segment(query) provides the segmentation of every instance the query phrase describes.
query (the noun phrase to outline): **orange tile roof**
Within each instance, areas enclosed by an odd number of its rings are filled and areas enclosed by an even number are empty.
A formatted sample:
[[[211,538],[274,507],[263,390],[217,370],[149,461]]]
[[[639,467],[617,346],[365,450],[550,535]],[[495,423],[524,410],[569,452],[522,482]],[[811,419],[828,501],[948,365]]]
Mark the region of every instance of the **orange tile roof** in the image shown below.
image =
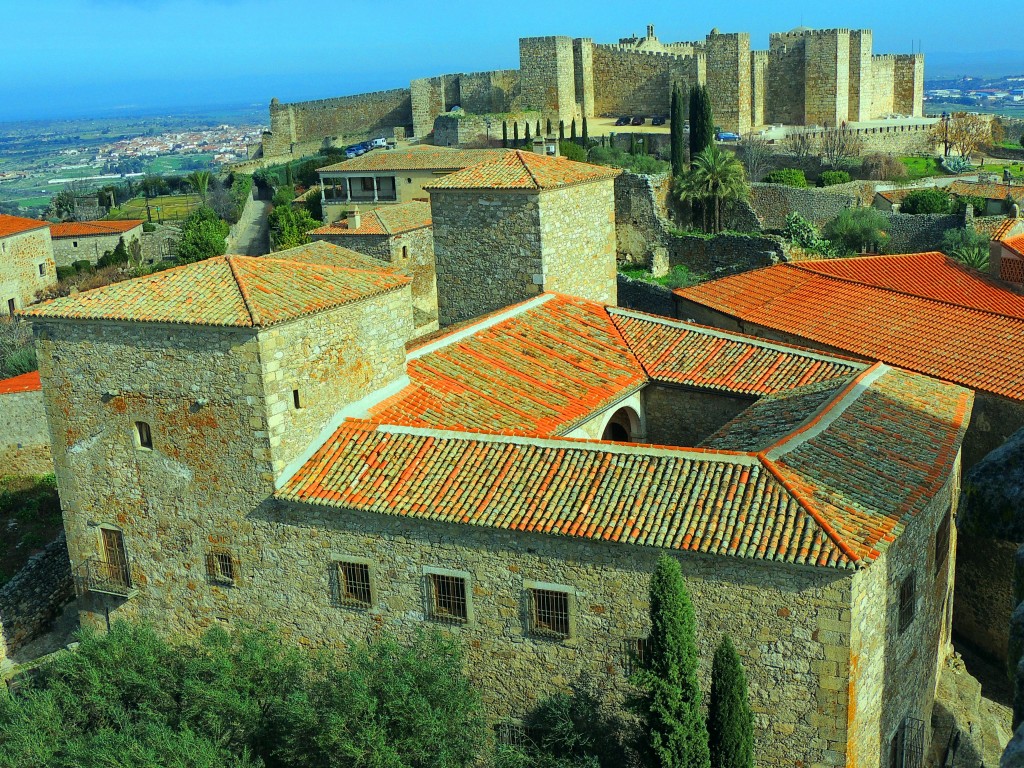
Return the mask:
[[[1024,219],[1016,218],[1006,218],[999,223],[993,230],[990,237],[995,241],[1001,241],[1008,237],[1013,230],[1019,226],[1024,225]],[[976,230],[977,228],[977,219],[976,221]]]
[[[1011,185],[996,183],[973,182],[958,180],[951,183],[946,189],[951,194],[959,196],[969,196],[980,197],[991,200],[1005,200],[1008,195],[1012,196],[1015,200],[1020,200],[1024,195],[1024,185]]]
[[[33,371],[28,373],[3,380],[0,380],[0,394],[6,394],[36,391],[41,391],[41,383],[39,371]]]
[[[1001,240],[1002,246],[1023,257],[1024,257],[1024,234]]]
[[[72,222],[66,222],[50,224],[51,237],[55,239],[73,237],[100,236],[107,236],[115,234],[122,234],[142,225],[144,220],[132,220],[99,220]]]
[[[0,238],[14,235],[40,228],[48,226],[48,222],[32,219],[4,214],[0,214]]]
[[[309,235],[324,235],[339,236],[354,235],[376,235],[389,236],[426,227],[432,224],[431,211],[429,203],[418,201],[385,206],[362,213],[360,217],[360,226],[356,228],[348,227],[353,219],[328,225],[309,231]]]
[[[395,268],[391,264],[348,248],[341,247],[325,241],[313,241],[313,242],[285,250],[274,252],[271,258],[359,270],[382,271],[396,272]]]
[[[395,289],[411,281],[392,270],[364,270],[271,257],[220,256],[36,305],[21,314],[30,318],[89,320],[102,319],[221,326],[264,327]]]
[[[411,170],[455,170],[489,160],[509,152],[504,149],[458,149],[425,145],[416,145],[404,150],[375,150],[355,158],[317,169],[317,173],[333,173]]]
[[[678,296],[751,323],[796,336],[869,360],[878,360],[980,390],[1024,401],[1024,348],[1018,341],[1024,334],[1024,295],[1008,290],[1000,284],[936,252],[783,264],[740,274],[677,291]]]
[[[582,163],[520,150],[515,150],[493,160],[468,167],[460,171],[447,175],[423,188],[428,190],[447,189],[483,189],[548,190],[572,185],[613,178],[622,173],[621,169]]]
[[[897,189],[876,191],[876,194],[891,203],[898,203],[903,201],[911,192],[918,191],[923,188],[899,188]]]

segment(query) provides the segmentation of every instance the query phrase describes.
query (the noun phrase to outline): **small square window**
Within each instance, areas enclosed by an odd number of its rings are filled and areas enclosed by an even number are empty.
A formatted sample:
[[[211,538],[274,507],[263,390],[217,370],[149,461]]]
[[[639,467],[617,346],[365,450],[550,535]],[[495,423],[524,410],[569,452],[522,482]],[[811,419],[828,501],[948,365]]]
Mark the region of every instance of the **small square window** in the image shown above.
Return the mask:
[[[903,633],[910,625],[914,619],[916,608],[916,573],[912,572],[901,582],[899,597],[899,633]]]
[[[428,586],[430,593],[428,605],[430,619],[455,623],[465,623],[469,619],[466,579],[459,576],[436,573],[428,573]]]
[[[72,244],[73,248],[77,248],[78,246],[78,241],[72,241]]]
[[[153,446],[150,427],[147,422],[135,421],[137,447],[151,450]]]
[[[337,562],[337,570],[340,602],[345,606],[367,608],[372,606],[372,596],[370,572],[369,564],[356,562]]]
[[[565,638],[570,636],[569,592],[534,588],[529,590],[531,614],[530,628],[532,633],[544,636]]]
[[[46,274],[46,270],[45,263],[40,263],[38,266],[39,275],[41,276],[45,276]]]
[[[236,586],[239,580],[240,564],[237,558],[228,549],[217,548],[209,552],[207,556],[207,569],[209,578],[212,583],[228,586]]]

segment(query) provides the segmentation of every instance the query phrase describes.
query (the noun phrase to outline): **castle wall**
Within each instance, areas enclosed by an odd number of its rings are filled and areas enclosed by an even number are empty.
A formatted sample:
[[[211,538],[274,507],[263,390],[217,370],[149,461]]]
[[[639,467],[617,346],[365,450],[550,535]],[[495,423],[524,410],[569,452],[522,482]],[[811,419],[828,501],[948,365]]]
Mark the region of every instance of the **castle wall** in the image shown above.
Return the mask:
[[[526,125],[530,126],[531,136],[535,134],[536,124],[540,120],[542,129],[546,131],[546,122],[539,111],[507,112],[499,114],[473,114],[439,115],[434,122],[434,134],[433,143],[438,146],[498,146],[502,138],[502,125],[506,125],[508,141],[510,146],[515,134],[514,126],[518,125],[520,139],[525,139]],[[557,133],[557,124],[552,124],[553,131]]]
[[[847,121],[849,108],[850,38],[848,29],[834,30],[816,30],[808,33],[805,39],[805,106],[803,124],[810,125],[836,126]]]
[[[873,94],[873,85],[871,72],[873,40],[872,30],[851,30],[849,34],[849,89],[848,120],[855,122],[870,120],[872,113],[871,99]]]
[[[896,57],[892,55],[882,55],[872,57],[872,117],[875,118],[895,112],[894,102],[895,90],[895,71]]]
[[[520,110],[540,110],[545,118],[550,118],[557,123],[560,119],[568,125],[577,114],[573,39],[563,36],[520,38]]]
[[[766,110],[767,80],[769,75],[770,51],[752,51],[751,56],[751,126],[755,127],[767,124]]]
[[[910,116],[923,116],[924,82],[924,61],[923,54],[913,55],[896,55],[894,64],[893,107],[893,112]]]
[[[751,128],[751,54],[749,33],[709,34],[705,47],[709,84],[709,89],[715,121],[724,130],[744,134],[749,133]]]
[[[595,116],[595,97],[593,59],[594,47],[593,41],[588,38],[573,39],[574,76],[576,100],[583,116],[590,117]]]
[[[594,97],[594,113],[598,115],[668,115],[673,72],[679,71],[678,80],[687,80],[681,60],[669,54],[623,50],[613,46],[593,46]]]
[[[433,130],[435,118],[447,111],[445,102],[444,81],[444,76],[411,80],[410,87],[413,123],[413,135],[417,137],[427,136]]]
[[[774,124],[779,123],[790,125],[802,124],[805,111],[805,76],[804,39],[799,33],[774,33],[769,36],[770,46],[770,58],[768,68],[766,98],[766,122]]]

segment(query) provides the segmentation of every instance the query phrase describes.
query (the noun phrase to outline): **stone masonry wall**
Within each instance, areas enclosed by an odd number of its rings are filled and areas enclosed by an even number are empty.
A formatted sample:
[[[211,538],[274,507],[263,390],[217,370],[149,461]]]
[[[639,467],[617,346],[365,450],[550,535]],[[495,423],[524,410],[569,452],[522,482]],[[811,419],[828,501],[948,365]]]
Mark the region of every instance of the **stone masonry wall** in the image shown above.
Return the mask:
[[[670,317],[676,317],[675,296],[671,290],[658,284],[631,278],[620,273],[617,277],[617,292],[618,306],[643,312]]]
[[[542,192],[539,197],[540,231],[543,283],[540,289],[577,296],[611,306],[616,305],[616,256],[614,180],[608,179]]]
[[[873,83],[871,78],[873,35],[872,30],[849,30],[849,87],[848,120],[852,122],[862,122],[872,118],[872,93]]]
[[[783,229],[786,217],[791,212],[797,212],[805,218],[820,227],[838,215],[843,209],[856,206],[857,198],[851,194],[838,194],[825,188],[796,188],[778,184],[755,183],[751,185],[751,204],[766,229],[774,230]]]
[[[521,38],[519,42],[520,54],[520,102],[515,108],[522,110],[540,110],[545,118],[551,118],[556,124],[560,119],[568,125],[578,114],[575,93],[575,70],[572,39],[564,36]]]
[[[644,390],[644,405],[648,421],[648,438],[651,443],[684,447],[695,447],[754,402],[753,398],[735,397],[667,385],[649,385]]]
[[[886,251],[892,253],[916,253],[942,249],[943,234],[948,230],[963,228],[964,220],[962,215],[916,214],[894,213],[890,211],[883,213],[889,222],[889,240],[886,245]]]
[[[59,614],[62,607],[73,599],[75,593],[65,536],[62,531],[58,538],[30,558],[17,574],[0,589],[0,621],[2,633],[0,640],[0,667],[10,663],[10,657],[17,653],[22,647],[42,634]]]
[[[705,274],[713,279],[775,264],[783,260],[786,248],[779,237],[767,235],[750,235],[723,233],[710,238],[697,235],[672,235],[667,243],[669,267],[682,265],[694,272]]]
[[[710,93],[715,121],[723,130],[736,132],[742,135],[751,132],[751,54],[749,33],[732,33],[728,34],[712,34],[708,36],[705,48]]]
[[[895,55],[880,55],[872,57],[872,111],[874,115],[879,115],[889,114],[895,112],[894,101],[895,75]]]
[[[594,115],[668,115],[672,82],[682,79],[679,75],[687,69],[686,64],[693,60],[664,53],[620,50],[614,47],[597,45],[593,47]]]
[[[498,146],[502,138],[502,125],[506,125],[508,139],[511,144],[514,136],[514,126],[518,125],[520,139],[525,138],[527,125],[530,126],[531,137],[535,134],[536,124],[541,121],[542,130],[546,130],[546,124],[539,111],[526,111],[500,114],[478,114],[440,115],[435,119],[433,127],[434,134],[433,143],[438,146]]]
[[[50,449],[50,441],[43,401],[42,391],[31,391],[0,394],[0,471],[4,474],[32,475],[53,472],[53,467]]]
[[[44,225],[37,229],[0,238],[0,315],[9,314],[9,302],[13,299],[16,310],[24,308],[34,301],[36,292],[56,283],[56,271],[49,228]]]
[[[804,38],[797,33],[772,33],[769,37],[769,61],[766,79],[767,86],[766,93],[765,118],[767,123],[782,123],[790,125],[798,125],[802,123],[805,112],[805,77]]]
[[[79,260],[87,260],[94,264],[103,256],[106,251],[113,251],[121,238],[121,234],[113,234],[78,237],[63,237],[52,240],[54,257],[57,266],[66,267]],[[123,234],[126,244],[133,238],[139,238],[141,243],[143,236],[141,224]]]
[[[617,257],[622,262],[647,265],[655,249],[667,246],[671,224],[667,219],[665,208],[671,184],[671,177],[668,173],[650,176],[624,172],[615,178],[615,216]]]
[[[803,123],[809,125],[837,126],[848,119],[849,103],[849,55],[850,47],[849,30],[819,30],[807,35],[805,39],[805,113]]]

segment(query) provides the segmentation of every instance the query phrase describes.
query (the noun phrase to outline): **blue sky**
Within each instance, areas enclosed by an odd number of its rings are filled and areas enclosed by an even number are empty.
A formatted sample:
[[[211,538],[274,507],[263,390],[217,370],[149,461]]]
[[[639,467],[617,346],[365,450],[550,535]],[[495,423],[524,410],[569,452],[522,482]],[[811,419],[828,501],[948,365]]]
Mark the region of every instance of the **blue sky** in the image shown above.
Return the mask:
[[[857,3],[815,2],[766,3],[762,0],[734,0],[730,3],[689,3],[653,1],[606,6],[593,0],[546,2],[405,2],[336,3],[283,0],[0,0],[7,30],[0,69],[0,121],[87,115],[123,110],[252,103],[267,104],[271,97],[294,101],[407,85],[412,77],[518,66],[517,39],[521,36],[561,34],[612,43],[653,23],[661,40],[701,39],[711,28],[751,32],[754,48],[767,48],[767,33],[799,26],[872,28],[876,53],[904,53],[921,44],[929,74],[993,69],[992,74],[1024,69],[1024,5],[1018,2],[999,3],[998,22],[980,17],[964,19],[966,5],[958,1],[861,0]],[[636,7],[635,17],[623,12]]]

